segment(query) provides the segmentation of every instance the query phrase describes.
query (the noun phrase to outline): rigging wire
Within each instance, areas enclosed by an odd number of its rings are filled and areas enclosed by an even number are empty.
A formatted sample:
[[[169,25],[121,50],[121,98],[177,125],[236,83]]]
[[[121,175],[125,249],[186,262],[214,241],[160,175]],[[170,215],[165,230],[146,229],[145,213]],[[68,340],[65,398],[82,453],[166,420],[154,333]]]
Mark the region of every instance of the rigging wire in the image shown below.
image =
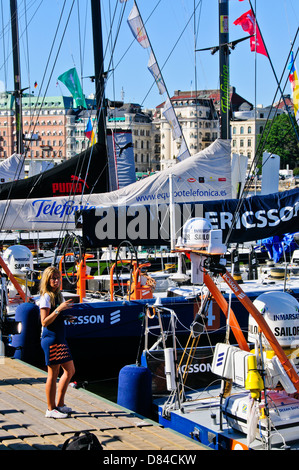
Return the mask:
[[[28,41],[27,30],[28,32],[27,10],[32,7],[31,6],[35,4],[36,0],[34,0],[30,7],[29,5],[28,7],[26,0],[24,0],[24,5],[25,3],[24,10],[18,15],[21,19],[23,15],[25,19],[25,28],[24,32],[20,35],[19,35],[21,39],[25,33],[26,41]],[[15,171],[15,175],[14,179],[17,180],[19,179],[25,163],[24,159],[20,158],[18,162],[18,164]],[[6,75],[6,63],[8,58],[12,53],[13,49],[12,48],[10,55],[9,55],[6,60],[6,55],[5,53],[5,58],[3,66],[5,71],[5,77]],[[40,2],[38,6],[33,15],[31,21],[37,12],[42,2]],[[27,59],[29,62],[29,56],[28,52],[27,53]],[[7,89],[7,78],[6,80],[5,89]],[[3,30],[7,28],[4,28],[4,21],[2,21],[3,23]],[[28,51],[28,43],[27,44],[27,51]],[[4,39],[4,32],[3,34],[3,41]],[[3,12],[3,8],[2,9],[2,14]],[[20,92],[22,91],[21,89]],[[2,6],[3,7],[3,3]]]
[[[65,34],[69,20],[71,15],[75,0],[73,0],[72,5],[70,9],[66,26],[65,26],[62,38],[60,42],[59,48],[57,53],[56,56],[52,70],[51,77],[57,60],[59,51],[60,51]],[[7,215],[8,209],[11,203],[11,200],[10,200],[8,195],[5,208],[2,215],[0,225],[0,229],[2,229],[3,225],[4,222]],[[42,175],[38,175],[36,179],[36,181],[23,203],[24,204],[30,196],[30,194],[32,191],[34,187],[40,179]],[[64,2],[63,10],[62,10],[60,18],[58,27],[59,27],[62,16],[63,11],[65,6],[66,0]],[[13,183],[10,188],[9,194],[11,193],[13,187]],[[49,78],[46,90],[48,89],[50,81],[50,78]],[[57,29],[55,34],[55,38],[56,38],[58,29]],[[54,44],[55,43],[53,43],[51,51],[52,52]],[[49,62],[49,56],[47,65],[48,67]],[[43,81],[44,81],[45,75],[44,73]],[[42,103],[43,103],[45,98],[43,98]],[[42,112],[40,108],[39,113]],[[21,206],[20,211],[23,210]],[[16,219],[18,216],[18,214],[16,214]]]
[[[81,200],[78,205],[82,204],[83,198],[83,196],[85,196],[85,204],[88,203],[89,199],[93,193],[95,187],[101,176],[105,170],[105,169],[108,164],[107,161],[105,166],[94,183],[88,195],[84,195],[83,192],[84,192],[84,187],[81,196]],[[102,95],[100,98],[100,111],[101,111],[104,105],[105,88],[107,83],[107,79],[104,84],[104,87]],[[89,170],[91,159],[92,159],[93,147],[91,149],[90,155],[85,174],[85,177],[80,173],[83,179],[85,180]],[[114,51],[120,29],[121,20],[117,29],[117,32],[114,44],[112,51]],[[108,36],[112,35],[112,29],[115,17],[116,10],[116,8],[113,16],[113,20],[111,24],[109,34]],[[104,73],[104,59],[103,61],[100,73]],[[110,60],[108,69],[109,71],[112,58]],[[124,12],[125,8],[125,4],[124,6],[122,16],[123,17]],[[97,124],[98,125],[100,114],[99,112],[99,114]],[[107,51],[107,46],[105,51],[105,55],[106,55]],[[113,53],[112,56],[113,58]],[[81,169],[82,171],[82,166]]]
[[[261,154],[262,148],[262,144],[264,147],[271,128],[269,128],[264,144],[261,137],[260,141],[250,168],[249,176],[246,181],[239,200],[238,201],[234,216],[226,237],[225,244],[229,244],[229,239],[233,230],[238,219],[241,208],[245,198],[249,190],[250,180],[250,176],[257,167],[258,163]],[[292,50],[292,46],[288,56],[280,79],[277,85],[277,89],[270,108],[266,122],[266,125],[270,119],[270,115],[271,111],[274,106],[274,102],[278,91],[282,92],[280,85],[286,70]],[[299,27],[295,34],[295,36],[292,44],[295,44],[296,39],[299,33]],[[286,86],[288,81],[288,76],[285,83],[284,90]],[[262,137],[266,131],[265,132],[266,126],[263,130]],[[299,48],[298,47],[295,57],[297,56]],[[277,112],[277,107],[276,109],[275,116]],[[287,135],[288,131],[284,134]],[[268,157],[270,158],[272,154]]]
[[[4,64],[6,64],[6,53],[5,40],[5,36],[3,32],[2,39],[2,46],[3,50]],[[3,4],[3,0],[1,0],[1,13],[2,27],[2,31],[4,31],[4,19]],[[4,75],[5,79],[4,81],[5,91],[7,88],[7,69],[8,68],[4,67]]]
[[[119,34],[120,30],[120,26],[123,18],[126,6],[126,2],[122,9],[121,16],[117,28],[116,34],[112,48],[110,60],[109,61],[107,70],[108,70],[104,84],[102,92],[102,96],[96,96],[96,100],[100,103],[99,106],[99,112],[97,122],[97,127],[99,124],[100,114],[104,106],[105,91],[107,84],[108,75],[112,61],[113,55],[115,49]],[[116,14],[116,9],[115,9],[112,22],[110,28],[108,35],[108,40],[103,59],[103,62],[101,67],[100,74],[104,74],[104,62],[107,52],[108,45],[110,41],[109,40],[110,36],[112,36],[112,30],[114,21]],[[88,203],[89,198],[93,193],[94,188],[99,180],[101,176],[106,169],[108,164],[107,161],[104,167],[99,175],[92,188],[89,195],[86,195],[86,199]],[[87,175],[89,164],[86,171]],[[106,128],[105,131],[106,133]],[[83,193],[82,196],[83,198]]]
[[[177,39],[169,53],[160,69],[162,73],[162,71],[166,65],[173,53],[178,44],[194,16],[198,7],[202,0],[199,0],[195,8],[195,9],[189,18],[183,29],[179,35]],[[152,85],[149,89],[142,102],[141,105],[143,104],[155,84],[155,80]]]

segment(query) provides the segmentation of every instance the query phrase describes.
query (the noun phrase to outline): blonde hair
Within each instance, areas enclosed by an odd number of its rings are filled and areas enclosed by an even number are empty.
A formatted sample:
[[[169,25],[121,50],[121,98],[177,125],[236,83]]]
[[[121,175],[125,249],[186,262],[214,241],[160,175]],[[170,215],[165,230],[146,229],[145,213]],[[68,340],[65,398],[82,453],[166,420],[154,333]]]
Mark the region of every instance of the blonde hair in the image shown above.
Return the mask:
[[[55,275],[61,277],[61,273],[60,273],[59,269],[53,266],[49,266],[44,270],[40,283],[40,295],[44,295],[46,292],[50,297],[51,304],[54,308],[56,305],[56,301],[55,303],[56,297],[60,303],[64,300],[63,299],[60,289],[54,293],[51,288],[50,285],[50,278],[52,278],[54,274]]]

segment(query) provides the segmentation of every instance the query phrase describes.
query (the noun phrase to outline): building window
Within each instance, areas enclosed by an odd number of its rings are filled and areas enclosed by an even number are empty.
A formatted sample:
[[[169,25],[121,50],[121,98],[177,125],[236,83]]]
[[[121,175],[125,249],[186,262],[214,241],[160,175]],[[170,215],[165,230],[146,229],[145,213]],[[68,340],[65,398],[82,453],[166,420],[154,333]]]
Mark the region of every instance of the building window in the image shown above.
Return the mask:
[[[251,126],[248,126],[248,134],[251,134],[252,130]]]
[[[240,128],[240,134],[244,134],[244,128],[242,125]]]

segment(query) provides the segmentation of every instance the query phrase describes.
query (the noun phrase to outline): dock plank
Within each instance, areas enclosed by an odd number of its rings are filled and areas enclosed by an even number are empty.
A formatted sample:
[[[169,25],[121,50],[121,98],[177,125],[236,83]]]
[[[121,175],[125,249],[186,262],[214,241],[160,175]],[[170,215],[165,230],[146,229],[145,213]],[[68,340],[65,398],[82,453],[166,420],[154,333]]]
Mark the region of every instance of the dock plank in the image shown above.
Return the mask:
[[[20,361],[9,358],[5,358],[4,364],[0,367],[0,450],[60,450],[66,439],[78,431],[89,431],[95,433],[105,450],[113,451],[120,450],[200,450],[206,448],[200,444],[166,429],[160,425],[120,406],[83,389],[68,388],[67,403],[74,411],[68,418],[57,420],[45,417],[46,406],[45,386],[47,375],[42,371]]]

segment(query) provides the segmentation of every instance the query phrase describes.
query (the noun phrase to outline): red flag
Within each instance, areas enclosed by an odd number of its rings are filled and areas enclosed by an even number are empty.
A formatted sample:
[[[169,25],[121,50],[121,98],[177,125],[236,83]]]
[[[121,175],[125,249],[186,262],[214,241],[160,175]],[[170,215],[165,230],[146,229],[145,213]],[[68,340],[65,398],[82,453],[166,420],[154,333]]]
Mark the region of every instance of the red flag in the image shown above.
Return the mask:
[[[255,51],[264,55],[268,57],[258,26],[255,19],[254,13],[250,9],[249,11],[240,16],[237,20],[233,21],[235,25],[241,25],[244,31],[248,32],[248,34],[253,35],[250,39],[250,47],[251,51]]]

